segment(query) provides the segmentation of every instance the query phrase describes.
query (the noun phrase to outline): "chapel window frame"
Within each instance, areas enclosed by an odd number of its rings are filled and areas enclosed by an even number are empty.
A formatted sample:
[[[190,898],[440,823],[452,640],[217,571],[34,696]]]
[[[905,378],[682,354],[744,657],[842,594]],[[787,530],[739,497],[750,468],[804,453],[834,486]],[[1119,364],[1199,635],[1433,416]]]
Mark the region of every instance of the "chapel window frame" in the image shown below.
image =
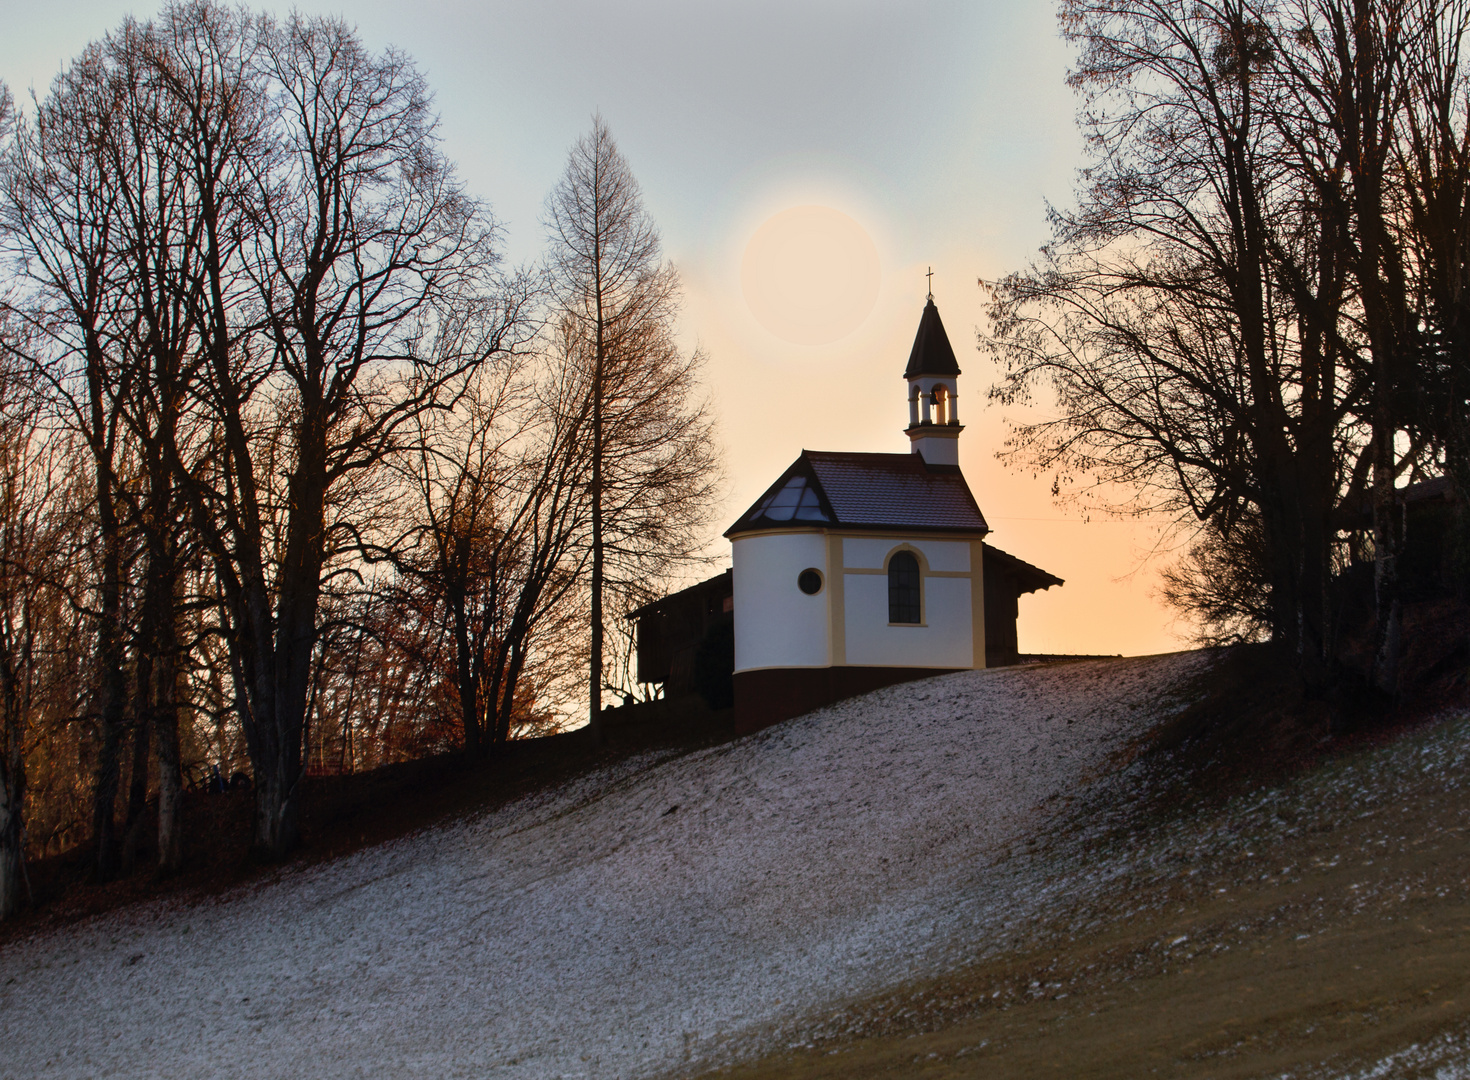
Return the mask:
[[[920,551],[910,545],[902,545],[890,552],[885,560],[885,572],[888,582],[888,625],[892,627],[924,627],[924,580],[926,576],[926,561]],[[912,581],[902,580],[912,575]],[[910,613],[915,617],[906,618]]]

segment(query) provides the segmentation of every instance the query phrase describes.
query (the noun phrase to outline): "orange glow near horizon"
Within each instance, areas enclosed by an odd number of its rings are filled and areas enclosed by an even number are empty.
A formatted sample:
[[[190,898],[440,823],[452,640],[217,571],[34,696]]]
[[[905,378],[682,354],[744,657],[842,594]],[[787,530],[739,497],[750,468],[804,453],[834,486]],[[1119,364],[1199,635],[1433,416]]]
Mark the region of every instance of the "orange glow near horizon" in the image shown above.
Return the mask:
[[[755,232],[783,216],[766,212],[753,232],[732,237],[722,261],[685,266],[686,326],[697,327],[699,343],[710,359],[707,376],[726,451],[729,492],[715,535],[734,521],[803,449],[896,452],[908,451],[906,386],[902,374],[925,301],[929,262],[905,264],[879,246],[881,277],[870,313],[842,339],[807,345],[781,334],[757,315],[740,285]],[[1173,555],[1161,545],[1168,523],[1155,518],[1120,519],[1057,504],[1051,494],[1051,475],[1038,476],[996,456],[1008,437],[1007,413],[987,400],[987,390],[999,374],[976,352],[975,333],[985,323],[984,300],[975,278],[997,274],[972,249],[958,247],[933,256],[935,299],[962,370],[956,406],[965,429],[959,444],[961,467],[991,528],[992,545],[1065,579],[1065,586],[1021,597],[1018,631],[1022,651],[1032,653],[1141,655],[1187,648],[1190,627],[1158,599],[1158,572]],[[716,538],[710,553],[728,558],[728,542]],[[806,287],[795,273],[788,278],[798,300]]]

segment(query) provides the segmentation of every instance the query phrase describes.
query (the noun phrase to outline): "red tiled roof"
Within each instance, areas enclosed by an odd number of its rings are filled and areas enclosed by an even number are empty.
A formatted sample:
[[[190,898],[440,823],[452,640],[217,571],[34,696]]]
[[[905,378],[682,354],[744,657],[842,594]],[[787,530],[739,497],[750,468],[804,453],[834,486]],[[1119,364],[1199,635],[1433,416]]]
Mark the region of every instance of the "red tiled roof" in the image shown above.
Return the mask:
[[[989,529],[958,467],[929,467],[918,454],[838,453],[805,451],[724,535],[757,529],[821,525],[983,533]]]

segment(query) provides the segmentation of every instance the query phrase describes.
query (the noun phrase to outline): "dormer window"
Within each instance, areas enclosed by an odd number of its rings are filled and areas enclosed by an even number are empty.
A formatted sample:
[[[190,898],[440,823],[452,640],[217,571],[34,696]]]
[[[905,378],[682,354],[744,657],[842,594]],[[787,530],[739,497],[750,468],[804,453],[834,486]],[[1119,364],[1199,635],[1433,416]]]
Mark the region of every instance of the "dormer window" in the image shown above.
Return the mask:
[[[918,560],[912,552],[902,550],[893,554],[888,565],[889,622],[896,624],[919,624],[921,620],[921,575]]]
[[[788,521],[792,520],[825,522],[830,519],[822,509],[819,497],[804,476],[795,476],[761,503],[754,516],[774,521]]]

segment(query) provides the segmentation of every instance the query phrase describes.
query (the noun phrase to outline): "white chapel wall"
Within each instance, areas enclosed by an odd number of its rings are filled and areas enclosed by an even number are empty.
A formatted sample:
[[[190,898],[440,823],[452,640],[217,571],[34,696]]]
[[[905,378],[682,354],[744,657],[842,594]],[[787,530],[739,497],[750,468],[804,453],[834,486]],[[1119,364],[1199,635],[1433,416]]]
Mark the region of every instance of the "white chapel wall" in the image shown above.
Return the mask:
[[[968,541],[950,541],[923,539],[880,537],[845,537],[843,541],[843,561],[846,569],[862,569],[885,570],[887,555],[901,544],[921,551],[930,571],[947,572],[968,572],[970,568],[970,545]]]
[[[828,575],[826,538],[822,533],[793,531],[735,538],[732,545],[736,671],[772,667],[821,667],[831,664],[828,607],[831,591]],[[809,567],[821,571],[825,584],[817,595],[804,595],[797,586],[798,574]]]
[[[844,616],[845,660],[848,665],[957,668],[970,668],[974,661],[969,542],[873,537],[843,539],[843,560],[847,571],[844,575]],[[888,620],[888,579],[885,571],[888,554],[901,545],[919,550],[923,557],[923,625],[891,625]],[[937,574],[967,574],[963,577],[933,576]]]
[[[923,624],[895,626],[888,622],[888,580],[886,574],[845,574],[845,629],[846,661],[849,665],[968,668],[973,664],[971,591],[969,577],[923,577]]]

